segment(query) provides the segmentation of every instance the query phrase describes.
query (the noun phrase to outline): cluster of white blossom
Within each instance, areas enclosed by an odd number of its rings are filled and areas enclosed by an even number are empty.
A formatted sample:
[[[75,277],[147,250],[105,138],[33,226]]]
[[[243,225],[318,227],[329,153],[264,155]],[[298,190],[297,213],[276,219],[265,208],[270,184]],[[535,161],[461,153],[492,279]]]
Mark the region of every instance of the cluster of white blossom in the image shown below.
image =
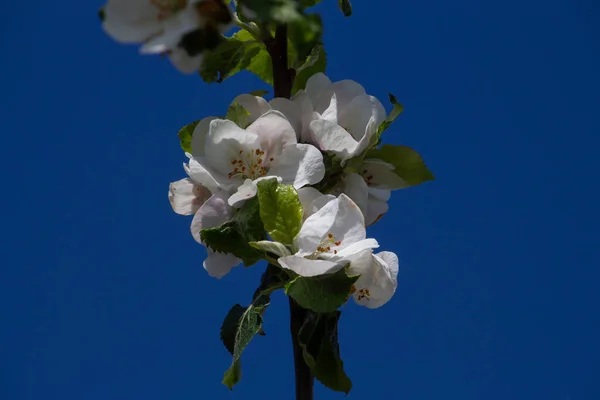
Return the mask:
[[[121,43],[143,43],[139,51],[143,54],[154,54],[167,55],[175,67],[182,73],[190,74],[197,71],[202,63],[202,51],[211,46],[210,40],[219,40],[221,33],[225,33],[231,26],[232,16],[231,9],[220,1],[202,0],[109,0],[102,10],[103,27],[106,33],[115,40]]]
[[[191,226],[192,236],[201,244],[200,230],[219,226],[232,218],[237,209],[257,194],[257,183],[263,179],[276,178],[281,184],[294,185],[304,211],[304,222],[299,233],[287,247],[289,254],[276,259],[280,266],[301,276],[310,277],[333,273],[348,265],[348,273],[361,276],[354,285],[353,296],[357,303],[372,308],[380,307],[392,297],[397,285],[398,259],[393,252],[372,253],[379,245],[375,239],[367,239],[365,226],[375,223],[388,209],[387,201],[392,190],[405,187],[406,183],[392,171],[395,167],[381,160],[364,158],[365,152],[376,144],[378,127],[386,118],[385,109],[376,98],[367,94],[362,86],[350,79],[333,83],[324,74],[317,74],[309,79],[305,90],[298,92],[292,99],[276,98],[268,102],[263,98],[250,95],[239,95],[232,104],[237,104],[247,111],[243,123],[211,117],[201,120],[194,129],[192,140],[192,154],[186,154],[190,161],[183,166],[189,177],[170,184],[169,199],[176,213],[194,216]],[[221,278],[242,261],[231,254],[217,253],[208,248],[204,267],[212,277]],[[324,155],[338,161],[339,172],[331,177],[324,164]],[[328,185],[327,194],[314,188],[328,176],[336,181]]]

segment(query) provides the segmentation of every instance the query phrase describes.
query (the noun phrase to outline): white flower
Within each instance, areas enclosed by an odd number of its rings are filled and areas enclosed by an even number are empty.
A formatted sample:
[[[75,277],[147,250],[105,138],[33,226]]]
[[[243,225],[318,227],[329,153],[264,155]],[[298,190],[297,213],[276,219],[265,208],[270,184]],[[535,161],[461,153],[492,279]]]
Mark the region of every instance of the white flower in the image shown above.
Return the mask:
[[[216,227],[224,223],[233,217],[233,210],[227,203],[228,193],[220,190],[211,197],[199,208],[194,217],[191,226],[191,233],[196,241],[204,245],[200,237],[200,231],[204,229]],[[227,274],[232,268],[240,264],[242,261],[231,254],[216,253],[207,247],[207,257],[203,264],[204,267],[210,276],[220,278]]]
[[[368,95],[363,87],[355,81],[345,80],[333,83],[323,73],[313,75],[308,81],[305,92],[300,92],[295,96],[294,101],[302,105],[301,118],[304,126],[309,125],[309,133],[304,132],[303,136],[310,136],[311,142],[315,142],[323,150],[332,151],[341,158],[343,162],[361,154],[371,145],[380,123],[386,119],[386,112],[382,104],[375,97]]]
[[[350,264],[348,270],[348,275],[360,275],[353,288],[353,297],[357,304],[372,308],[376,308],[380,307],[389,301],[395,292],[397,286],[398,260],[396,254],[389,252],[381,252],[376,254],[372,254],[371,250],[366,250],[349,257]]]
[[[335,195],[327,194],[322,194],[317,190],[311,187],[305,187],[298,190],[298,196],[302,206],[303,210],[303,221],[304,221],[319,210],[326,204],[330,201],[336,199]]]
[[[202,56],[198,54],[190,54],[180,46],[183,36],[204,27],[208,21],[202,14],[199,8],[203,0],[109,0],[103,9],[104,15],[103,27],[107,34],[117,41],[123,43],[144,43],[139,52],[145,54],[168,54],[173,65],[183,73],[192,73],[199,69],[202,62]],[[229,26],[223,26],[223,32]]]
[[[235,205],[254,196],[257,190],[256,183],[262,179],[275,177],[283,183],[292,185],[297,189],[310,184],[315,184],[323,179],[325,171],[321,152],[313,146],[306,144],[298,144],[294,130],[286,118],[279,111],[269,111],[259,117],[244,130],[231,121],[216,119],[199,123],[194,132],[192,142],[193,157],[190,163],[190,175],[198,182],[209,188],[216,186],[234,193],[229,200],[229,205]],[[208,133],[205,132],[206,123],[210,124]]]
[[[230,206],[225,202],[229,195],[215,186],[210,189],[196,182],[191,178],[186,178],[169,184],[169,200],[174,211],[181,215],[194,215],[190,229],[193,237],[198,242],[203,244],[200,237],[200,230],[218,226],[230,219],[233,214]],[[210,276],[220,278],[229,272],[231,268],[239,264],[241,260],[230,254],[215,253],[207,247],[207,257],[203,264]],[[189,173],[194,169],[184,163],[185,170]],[[214,196],[211,190],[215,192]]]
[[[308,277],[321,275],[334,272],[343,267],[345,259],[364,250],[378,247],[377,241],[373,239],[367,239],[366,234],[363,215],[355,203],[343,193],[338,198],[328,202],[318,211],[309,217],[304,222],[300,231],[294,240],[293,246],[296,253],[290,256],[282,257],[277,260],[283,268],[291,270],[299,275]]]
[[[403,188],[409,186],[405,181],[393,172],[394,166],[381,160],[375,159],[367,159],[359,167],[357,173],[345,173],[339,186],[337,191],[345,193],[356,203],[364,214],[367,226],[374,223],[389,210],[387,203],[391,195],[391,190]]]

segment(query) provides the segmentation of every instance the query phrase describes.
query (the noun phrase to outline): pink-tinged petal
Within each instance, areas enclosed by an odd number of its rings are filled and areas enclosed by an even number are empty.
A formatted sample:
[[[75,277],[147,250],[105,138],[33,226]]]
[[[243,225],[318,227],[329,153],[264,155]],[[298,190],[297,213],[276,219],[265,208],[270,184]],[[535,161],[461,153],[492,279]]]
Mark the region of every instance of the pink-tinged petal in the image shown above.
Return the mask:
[[[181,215],[194,215],[205,201],[212,196],[211,192],[208,189],[201,185],[196,185],[189,177],[181,180],[171,183],[169,187],[169,200],[172,207],[175,212]]]
[[[335,272],[343,267],[343,265],[334,262],[323,260],[311,260],[294,255],[279,258],[278,261],[282,268],[290,270],[303,277],[311,277],[328,274]]]
[[[233,210],[229,205],[227,201],[229,193],[222,191],[216,193],[203,204],[196,213],[191,224],[191,231],[192,235],[197,242],[202,243],[200,236],[200,231],[204,229],[216,227],[222,224],[228,220],[233,216]]]
[[[387,163],[365,160],[359,170],[368,181],[369,187],[374,188],[388,190],[394,190],[409,187],[408,183],[393,172],[394,167]]]
[[[293,144],[297,143],[296,134],[293,127],[283,114],[278,111],[269,111],[261,116],[246,129],[247,132],[257,135],[260,141],[261,147],[269,156],[275,156],[281,153],[282,147],[288,144]]]
[[[203,266],[210,276],[219,279],[226,275],[234,267],[240,264],[243,261],[236,257],[231,254],[226,254],[213,252],[211,249],[207,249],[207,257],[204,261]]]
[[[274,158],[270,165],[269,174],[281,177],[283,183],[292,185],[297,189],[310,184],[315,184],[321,181],[325,174],[325,167],[323,163],[323,157],[320,151],[314,146],[307,144],[289,144],[284,146],[282,153]]]

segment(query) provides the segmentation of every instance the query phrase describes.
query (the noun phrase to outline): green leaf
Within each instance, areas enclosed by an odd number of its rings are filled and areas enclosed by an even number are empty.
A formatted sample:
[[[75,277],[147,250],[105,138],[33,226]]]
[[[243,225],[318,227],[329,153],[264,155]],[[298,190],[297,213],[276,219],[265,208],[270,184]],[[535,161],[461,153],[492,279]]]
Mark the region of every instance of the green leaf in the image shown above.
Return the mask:
[[[268,84],[272,86],[273,84],[273,79],[271,58],[264,44],[256,42],[250,33],[246,31],[240,31],[236,33],[236,37],[241,40],[251,43],[250,46],[256,47],[257,51],[252,50],[253,56],[248,61],[244,68],[253,73]]]
[[[385,144],[380,148],[370,150],[366,155],[366,159],[379,159],[391,164],[396,168],[392,171],[412,186],[420,184],[427,181],[434,180],[435,178],[431,171],[427,167],[420,155],[410,147]]]
[[[260,217],[258,201],[256,198],[245,202],[244,206],[237,212],[234,218],[217,227],[213,228],[203,229],[200,233],[202,241],[211,249],[216,252],[223,253],[229,253],[241,259],[246,267],[250,266],[261,260],[264,257],[262,252],[250,246],[249,242],[261,241],[265,238],[263,226]]]
[[[249,125],[250,112],[247,110],[237,102],[233,102],[229,107],[225,119],[229,120],[235,123],[240,127],[244,129]]]
[[[268,91],[270,90],[260,90],[261,89],[253,91],[252,91],[248,94],[259,97],[263,97],[270,92]]]
[[[305,277],[299,276],[286,285],[285,292],[291,297],[302,307],[316,312],[325,313],[332,312],[338,309],[341,305],[345,304],[350,294],[353,285],[360,276],[348,276],[345,267],[336,272],[331,274],[312,277]]]
[[[295,57],[292,61],[292,67],[296,68],[304,64],[314,48],[320,43],[322,32],[322,22],[321,17],[317,14],[310,14],[288,25],[288,37],[295,51]]]
[[[286,244],[292,244],[294,238],[300,230],[302,223],[303,210],[296,189],[290,185],[282,185],[278,183],[276,179],[269,179],[258,182],[258,198],[260,206],[260,216],[266,231],[271,236],[273,240]]]
[[[377,140],[381,135],[397,118],[403,111],[403,106],[399,103],[394,95],[390,93],[389,96],[390,101],[393,106],[392,110],[386,119],[379,126],[377,132]]]
[[[243,5],[254,12],[259,20],[266,23],[270,22],[283,23],[291,23],[303,17],[298,6],[297,0],[243,0]]]
[[[106,15],[104,7],[103,7],[98,10],[98,16],[101,22],[104,22]]]
[[[348,17],[352,15],[352,6],[350,2],[350,0],[338,0],[338,4],[341,11],[343,12],[344,16]]]
[[[283,257],[291,255],[291,253],[282,243],[270,241],[260,241],[256,242],[250,242],[249,244],[256,249],[269,253],[276,255],[278,257]]]
[[[254,295],[252,304],[248,307],[244,307],[238,304],[234,305],[227,315],[223,323],[221,330],[221,338],[225,346],[233,356],[231,366],[225,373],[223,378],[223,382],[230,390],[241,378],[241,369],[240,358],[242,353],[255,335],[262,334],[262,318],[263,314],[270,302],[270,296],[272,292],[283,287],[285,281],[282,277],[282,273],[281,269],[270,264],[261,278],[261,283]]]
[[[194,130],[200,121],[199,120],[192,123],[186,125],[178,131],[178,137],[180,140],[180,145],[183,150],[188,153],[192,153],[191,143]]]
[[[310,368],[315,378],[328,388],[348,394],[352,387],[351,381],[343,370],[343,363],[340,357],[338,337],[338,321],[341,313],[337,311],[332,313],[320,314],[310,313],[306,319],[299,333],[298,338],[299,343],[303,350],[303,354],[305,361]]]
[[[300,8],[303,9],[311,7],[316,5],[320,3],[323,0],[300,0],[299,3]]]
[[[327,59],[325,50],[322,43],[320,43],[314,47],[310,54],[307,58],[305,63],[296,70],[296,76],[293,83],[292,94],[304,89],[309,78],[319,72],[325,72],[327,64]]]

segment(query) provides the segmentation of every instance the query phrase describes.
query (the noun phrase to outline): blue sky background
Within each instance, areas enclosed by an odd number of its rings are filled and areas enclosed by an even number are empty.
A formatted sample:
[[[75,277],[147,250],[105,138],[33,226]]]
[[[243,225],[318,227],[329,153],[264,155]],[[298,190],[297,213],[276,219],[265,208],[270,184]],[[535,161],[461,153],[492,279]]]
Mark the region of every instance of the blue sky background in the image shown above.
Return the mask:
[[[397,252],[401,260],[398,291],[391,302],[374,312],[350,304],[341,320],[341,344],[346,368],[355,385],[348,399],[522,399],[575,400],[600,398],[598,371],[600,360],[600,288],[598,164],[600,91],[599,4],[590,0],[503,1],[354,1],[355,16],[344,20],[332,0],[324,0],[325,38],[329,55],[328,75],[334,80],[353,78],[382,100],[392,91],[405,106],[405,113],[384,136],[384,142],[414,146],[424,157],[439,180],[393,194],[390,213],[369,231],[385,249]],[[263,268],[238,269],[220,281],[209,278],[201,266],[204,252],[189,235],[190,219],[173,214],[167,200],[168,182],[183,178],[183,157],[176,135],[179,126],[204,116],[223,114],[234,95],[266,87],[258,79],[244,73],[219,85],[205,85],[198,77],[178,75],[165,59],[138,56],[136,48],[117,45],[102,33],[96,14],[100,1],[6,3],[0,33],[0,90],[2,196],[0,258],[0,398],[8,400],[201,399],[292,399],[293,373],[286,298],[277,294],[266,316],[266,337],[255,340],[243,356],[244,377],[232,393],[219,383],[230,358],[218,339],[221,321],[233,303],[248,303]],[[316,399],[344,398],[317,385]]]

